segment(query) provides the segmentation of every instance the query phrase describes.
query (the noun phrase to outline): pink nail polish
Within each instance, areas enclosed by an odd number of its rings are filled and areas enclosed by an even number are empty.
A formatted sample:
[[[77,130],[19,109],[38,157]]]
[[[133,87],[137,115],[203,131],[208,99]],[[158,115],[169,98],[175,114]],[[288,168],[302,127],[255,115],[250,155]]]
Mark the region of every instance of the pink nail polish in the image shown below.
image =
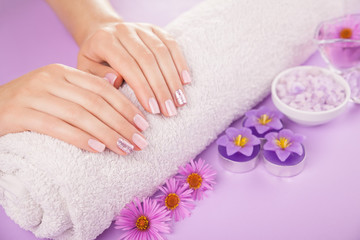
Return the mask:
[[[185,96],[182,90],[181,89],[177,89],[179,90],[175,91],[175,96],[177,103],[181,106],[187,103],[186,97]]]
[[[141,149],[144,149],[148,144],[148,142],[140,135],[136,133],[135,133],[132,138],[133,142]]]
[[[117,76],[115,74],[111,73],[107,73],[104,78],[112,85],[114,85],[114,83],[117,78]]]
[[[149,123],[139,114],[136,114],[133,120],[137,127],[143,131],[144,131],[149,127]]]
[[[165,105],[169,116],[173,116],[177,114],[177,111],[175,106],[172,100],[168,99],[170,100],[165,101]]]
[[[134,150],[134,146],[128,141],[127,140],[120,137],[117,141],[117,145],[119,148],[120,149],[126,153],[129,154]]]
[[[105,145],[98,141],[93,139],[89,139],[88,141],[88,145],[94,150],[98,152],[103,152],[105,149]]]
[[[187,70],[183,70],[182,73],[183,83],[186,84],[190,83],[192,81],[189,73]]]
[[[155,98],[154,99],[153,97],[149,99],[149,105],[152,113],[155,114],[159,114],[160,112],[159,106]]]

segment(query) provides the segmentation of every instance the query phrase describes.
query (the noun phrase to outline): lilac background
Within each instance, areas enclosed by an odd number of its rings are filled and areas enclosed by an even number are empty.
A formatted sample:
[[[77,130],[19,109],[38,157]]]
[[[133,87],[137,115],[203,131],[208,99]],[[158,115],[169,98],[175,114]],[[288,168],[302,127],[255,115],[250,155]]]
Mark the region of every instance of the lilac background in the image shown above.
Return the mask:
[[[360,133],[360,107],[349,104],[347,111],[331,123],[316,127],[303,127],[285,120],[286,126],[307,136],[305,143],[307,154],[307,164],[304,172],[293,178],[281,179],[268,174],[261,163],[254,171],[244,174],[235,174],[224,171],[219,164],[216,147],[212,145],[200,155],[219,171],[218,172],[218,183],[207,199],[199,202],[191,217],[175,224],[173,234],[168,235],[169,240],[198,239],[246,239],[253,240],[268,239],[317,240],[321,239],[332,240],[360,240],[360,158],[358,157]],[[44,1],[28,0],[0,0],[0,83],[2,84],[38,67],[55,62],[76,66],[77,47],[71,37]],[[150,22],[163,26],[172,19],[201,0],[152,0],[112,1],[126,21]],[[0,206],[0,240],[18,239],[27,240],[37,239],[30,233],[21,229],[6,216],[4,211]],[[102,240],[117,239],[120,233],[110,228],[97,239]],[[306,64],[323,65],[319,55],[315,54]],[[272,105],[268,98],[263,104]],[[240,126],[240,121],[236,121],[233,126]]]

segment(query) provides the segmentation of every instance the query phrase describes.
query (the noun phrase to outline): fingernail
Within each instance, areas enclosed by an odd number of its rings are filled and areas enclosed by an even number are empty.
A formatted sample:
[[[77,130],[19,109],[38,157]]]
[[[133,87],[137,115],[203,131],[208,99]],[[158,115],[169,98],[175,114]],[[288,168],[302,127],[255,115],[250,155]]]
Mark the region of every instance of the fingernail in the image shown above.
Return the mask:
[[[177,114],[177,111],[175,106],[172,100],[168,99],[170,100],[165,101],[165,105],[169,116],[173,116]]]
[[[135,133],[132,138],[133,142],[141,149],[144,149],[148,144],[148,142],[140,135],[136,133]]]
[[[155,98],[154,99],[153,97],[149,99],[149,105],[152,113],[155,114],[159,114],[160,112],[159,106]]]
[[[88,145],[94,150],[98,152],[103,152],[105,149],[105,145],[98,141],[93,139],[89,139],[88,141]]]
[[[114,85],[114,83],[117,78],[117,76],[115,74],[111,73],[107,73],[104,78],[112,85]]]
[[[186,84],[191,82],[192,81],[189,73],[187,70],[183,70],[182,73],[183,82]]]
[[[117,146],[123,151],[128,154],[132,152],[134,150],[134,146],[131,143],[124,139],[123,138],[119,138],[117,141]]]
[[[182,90],[180,89],[176,91],[175,94],[176,100],[179,105],[183,105],[187,103],[185,96]]]
[[[134,120],[134,122],[137,126],[137,127],[143,131],[145,131],[149,126],[149,124],[140,114],[136,114],[133,120]]]

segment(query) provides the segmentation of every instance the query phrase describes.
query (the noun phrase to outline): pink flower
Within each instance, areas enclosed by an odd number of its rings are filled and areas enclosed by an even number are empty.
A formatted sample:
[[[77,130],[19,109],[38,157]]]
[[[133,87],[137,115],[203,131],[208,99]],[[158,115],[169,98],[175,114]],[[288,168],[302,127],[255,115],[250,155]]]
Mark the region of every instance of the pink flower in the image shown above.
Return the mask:
[[[120,236],[120,239],[131,240],[138,240],[157,239],[162,240],[166,239],[160,233],[170,233],[170,227],[169,222],[171,219],[168,212],[165,207],[159,205],[156,200],[153,200],[148,198],[144,199],[142,203],[136,197],[135,200],[125,206],[117,217],[116,216],[115,227],[117,229],[121,229],[125,232]]]
[[[321,30],[321,39],[347,39],[360,40],[360,17],[356,15],[350,15],[346,17],[338,20],[338,21],[326,23]]]
[[[170,216],[175,218],[175,221],[178,221],[187,217],[191,214],[190,210],[192,210],[195,206],[193,202],[191,192],[192,194],[193,190],[189,188],[188,184],[182,184],[178,181],[173,178],[166,181],[166,185],[159,188],[162,193],[157,196],[160,205],[164,205],[170,212]]]
[[[189,188],[193,190],[192,194],[193,200],[201,200],[205,194],[206,190],[212,190],[215,183],[215,178],[216,172],[212,169],[210,165],[206,164],[204,160],[200,158],[197,162],[193,160],[184,167],[179,167],[179,174],[175,177],[180,180],[180,181],[189,185]]]

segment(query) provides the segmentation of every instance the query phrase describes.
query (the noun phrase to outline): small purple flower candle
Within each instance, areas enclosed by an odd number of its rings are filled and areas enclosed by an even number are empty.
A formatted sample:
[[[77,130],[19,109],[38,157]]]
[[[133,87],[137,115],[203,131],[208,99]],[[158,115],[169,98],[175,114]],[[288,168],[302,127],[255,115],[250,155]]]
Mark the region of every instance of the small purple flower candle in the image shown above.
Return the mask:
[[[279,176],[288,177],[293,176],[298,174],[302,171],[304,166],[305,152],[302,142],[304,140],[304,136],[294,133],[288,129],[282,129],[279,133],[273,132],[269,133],[265,136],[266,142],[263,147],[263,155],[266,169],[273,174]]]
[[[256,166],[257,158],[260,151],[260,141],[257,137],[253,135],[250,129],[246,128],[241,128],[239,129],[231,127],[225,131],[226,134],[220,137],[217,141],[219,154],[222,156],[223,162],[223,166],[230,171],[235,172],[244,172],[248,171],[252,169]]]
[[[263,138],[267,133],[281,130],[283,127],[283,123],[282,125],[281,119],[283,116],[280,112],[271,110],[266,107],[263,106],[258,109],[254,109],[247,112],[245,115],[246,116],[243,122],[243,126],[246,127],[250,128],[250,129],[254,135],[260,138]]]

